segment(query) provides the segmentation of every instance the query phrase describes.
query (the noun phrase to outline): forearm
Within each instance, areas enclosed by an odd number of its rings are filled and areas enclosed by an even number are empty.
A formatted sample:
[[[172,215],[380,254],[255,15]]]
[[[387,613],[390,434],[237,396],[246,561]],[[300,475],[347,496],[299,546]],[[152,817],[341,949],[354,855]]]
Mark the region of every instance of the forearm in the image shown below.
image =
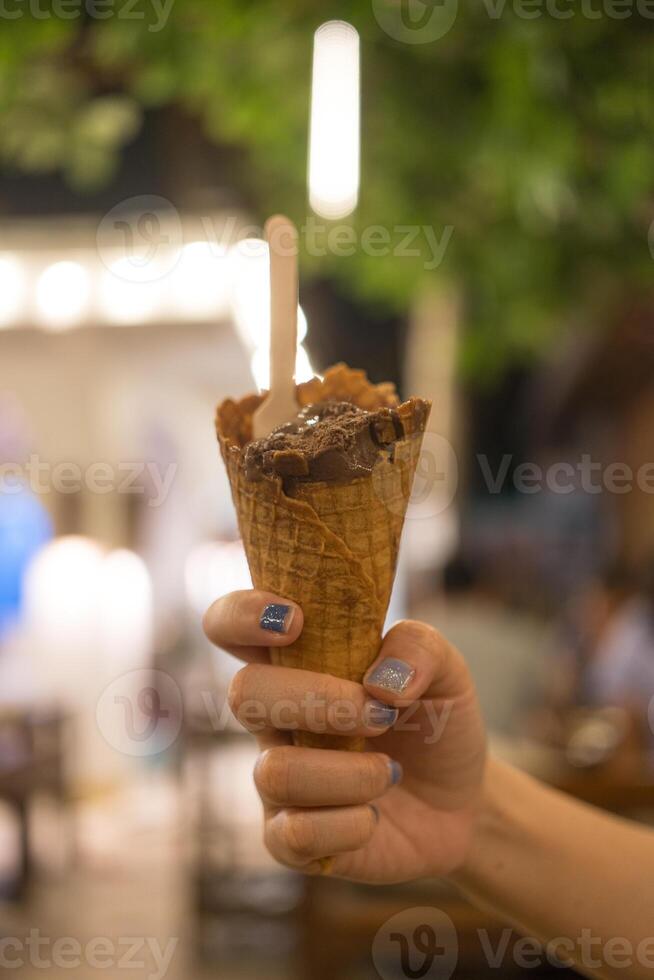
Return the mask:
[[[577,968],[588,975],[610,978],[651,978],[654,962],[654,832],[613,817],[556,792],[512,768],[491,760],[487,770],[484,805],[466,867],[457,877],[458,885],[478,903],[487,906],[526,934],[548,943],[558,938],[561,958],[575,961]]]

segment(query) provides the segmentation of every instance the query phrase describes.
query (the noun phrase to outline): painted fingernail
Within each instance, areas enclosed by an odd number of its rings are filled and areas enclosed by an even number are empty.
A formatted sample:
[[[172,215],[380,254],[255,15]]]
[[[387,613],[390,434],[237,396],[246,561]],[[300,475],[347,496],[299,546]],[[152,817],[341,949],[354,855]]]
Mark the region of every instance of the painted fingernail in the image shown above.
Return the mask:
[[[374,727],[381,727],[385,728],[394,724],[398,718],[399,710],[376,700],[369,700],[364,707],[364,719],[367,724]]]
[[[377,665],[366,678],[366,684],[382,688],[397,693],[403,692],[415,675],[415,669],[405,662],[394,658],[386,658]]]
[[[264,609],[260,619],[260,625],[262,629],[272,632],[282,634],[287,633],[290,627],[295,610],[290,605],[270,603]]]
[[[373,804],[368,804],[369,807],[372,811],[375,818],[376,823],[379,823],[380,816],[378,808]]]
[[[394,760],[389,760],[390,782],[391,786],[399,784],[402,780],[403,776],[403,767],[398,761]]]

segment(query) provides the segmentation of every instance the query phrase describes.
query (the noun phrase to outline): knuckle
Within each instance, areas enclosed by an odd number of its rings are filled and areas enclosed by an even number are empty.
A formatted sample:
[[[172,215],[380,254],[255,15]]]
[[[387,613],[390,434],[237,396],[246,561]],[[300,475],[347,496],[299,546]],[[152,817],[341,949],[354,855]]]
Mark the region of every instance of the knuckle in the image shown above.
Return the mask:
[[[272,803],[282,804],[289,799],[289,761],[287,751],[283,748],[272,748],[265,751],[257,761],[254,772],[254,779],[256,787],[261,797]]]
[[[379,817],[378,811],[369,806],[367,809],[366,818],[362,831],[361,843],[362,845],[368,841],[374,834],[377,828]]]
[[[390,633],[395,634],[393,638],[401,638],[402,643],[414,646],[432,657],[440,657],[448,650],[448,642],[438,630],[425,623],[413,620],[403,620],[394,626]]]
[[[312,680],[313,690],[313,696],[318,704],[324,705],[328,705],[332,699],[334,683],[335,679],[329,675],[318,672]]]
[[[230,684],[227,697],[229,706],[233,714],[238,718],[242,708],[248,696],[247,692],[251,686],[251,682],[257,665],[252,664],[248,664],[236,673]]]
[[[230,683],[227,696],[229,706],[233,714],[237,717],[241,705],[243,701],[243,675],[246,669],[245,667],[235,675]]]
[[[421,653],[430,661],[435,675],[446,676],[449,684],[453,691],[460,691],[472,685],[472,679],[464,657],[456,647],[440,632],[436,628],[421,622],[410,620],[399,622],[394,628],[401,632],[394,637],[401,640],[405,647],[410,644]]]
[[[264,829],[264,833],[263,837],[264,845],[269,854],[280,864],[285,864],[284,856],[279,835],[276,830],[273,820],[267,820]]]
[[[293,855],[301,859],[309,859],[317,853],[318,847],[318,836],[314,820],[310,814],[299,811],[286,813],[284,820],[283,832],[286,845]]]

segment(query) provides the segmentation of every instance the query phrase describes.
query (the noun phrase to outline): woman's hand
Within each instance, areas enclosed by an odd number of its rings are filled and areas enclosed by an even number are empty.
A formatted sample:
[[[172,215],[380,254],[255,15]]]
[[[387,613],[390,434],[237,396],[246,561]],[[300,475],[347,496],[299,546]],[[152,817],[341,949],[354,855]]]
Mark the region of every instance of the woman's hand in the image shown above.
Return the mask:
[[[486,753],[484,729],[473,684],[462,656],[437,631],[421,623],[406,621],[395,625],[385,637],[381,651],[361,685],[321,674],[269,664],[268,648],[292,644],[303,628],[302,610],[293,603],[265,592],[235,592],[217,601],[204,616],[207,636],[218,646],[249,662],[235,677],[230,690],[230,705],[240,722],[256,734],[263,750],[255,769],[255,781],[264,805],[266,847],[282,863],[314,874],[328,870],[333,875],[366,882],[391,882],[455,872],[465,863],[479,806]],[[291,732],[295,730],[366,736],[368,751],[361,753],[294,747]]]

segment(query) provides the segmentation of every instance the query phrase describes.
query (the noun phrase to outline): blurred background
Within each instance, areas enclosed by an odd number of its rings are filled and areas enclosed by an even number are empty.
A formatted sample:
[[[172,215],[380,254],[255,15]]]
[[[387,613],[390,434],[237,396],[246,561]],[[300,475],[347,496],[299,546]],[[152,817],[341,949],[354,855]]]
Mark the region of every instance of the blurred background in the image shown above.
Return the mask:
[[[237,666],[203,639],[200,616],[214,598],[250,582],[212,424],[216,403],[268,384],[268,261],[260,230],[269,213],[287,212],[301,230],[299,381],[341,360],[435,402],[407,521],[390,620],[409,615],[436,625],[460,646],[474,672],[496,752],[578,797],[646,821],[654,814],[654,306],[652,295],[654,78],[650,40],[652,12],[645,3],[540,4],[399,0],[335,3],[213,0],[14,0],[0,12],[0,950],[26,979],[38,974],[167,978],[397,978],[410,975],[374,941],[402,909],[409,933],[429,906],[450,917],[458,934],[457,978],[490,973],[481,935],[497,947],[504,927],[439,881],[378,889],[298,877],[273,865],[260,842],[260,813],[251,778],[256,748],[225,709],[225,690]],[[511,953],[512,936],[501,975],[562,975],[551,967],[525,970]],[[428,975],[452,976],[449,960]]]

